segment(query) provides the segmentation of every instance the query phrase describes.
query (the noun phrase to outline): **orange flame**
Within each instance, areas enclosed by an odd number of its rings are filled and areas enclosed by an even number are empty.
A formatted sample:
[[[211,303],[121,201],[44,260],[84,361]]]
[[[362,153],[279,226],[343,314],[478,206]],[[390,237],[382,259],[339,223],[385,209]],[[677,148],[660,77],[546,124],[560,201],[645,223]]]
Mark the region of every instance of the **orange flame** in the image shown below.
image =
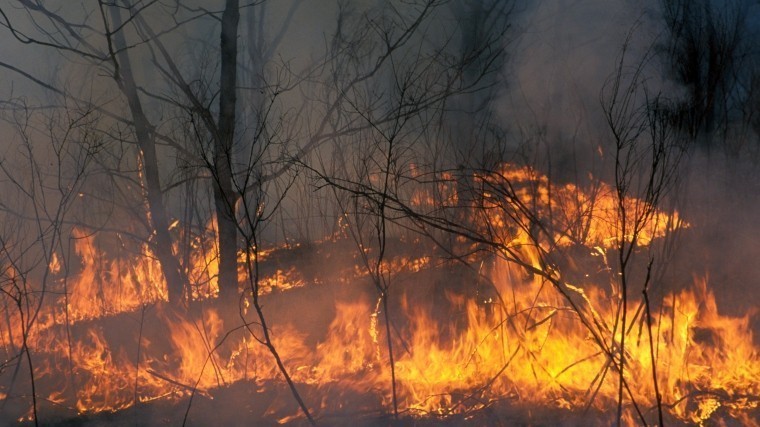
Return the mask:
[[[389,409],[391,373],[384,316],[391,316],[395,377],[399,409],[413,415],[470,414],[498,403],[514,406],[609,413],[619,400],[619,362],[625,358],[624,422],[655,421],[654,373],[667,416],[694,424],[730,419],[750,425],[760,402],[760,356],[753,340],[749,315],[738,318],[721,315],[705,279],[698,279],[693,288],[668,294],[652,312],[650,329],[642,302],[628,304],[627,325],[620,325],[620,289],[612,272],[604,283],[566,283],[559,273],[529,274],[522,267],[499,257],[483,259],[487,284],[483,292],[460,291],[482,286],[479,280],[443,291],[434,297],[446,302],[443,314],[409,298],[437,273],[460,278],[438,270],[454,267],[436,265],[430,255],[406,256],[384,258],[379,271],[410,279],[392,290],[397,306],[391,314],[382,312],[380,301],[369,298],[334,301],[334,317],[318,340],[286,323],[275,324],[270,333],[292,379],[327,396],[340,389],[339,403],[351,395],[372,393],[377,399],[367,404]],[[182,314],[161,307],[167,296],[165,280],[148,244],[137,254],[116,257],[99,249],[94,235],[75,230],[75,252],[81,265],[77,272],[55,284],[65,293],[26,333],[18,310],[7,309],[7,320],[0,330],[6,358],[18,353],[24,335],[38,361],[34,370],[47,401],[83,412],[116,411],[145,401],[199,394],[212,396],[216,389],[240,381],[282,383],[282,378],[262,340],[261,326],[253,321],[234,331],[214,304]],[[620,241],[636,238],[641,247],[685,224],[677,215],[654,211],[641,226],[637,236],[622,234],[617,217],[620,207],[639,213],[643,203],[632,199],[619,202],[610,188],[600,182],[590,195],[571,185],[551,187],[547,178],[529,169],[506,166],[496,175],[477,178],[489,184],[483,204],[491,214],[486,220],[520,256],[525,263],[539,270],[545,265],[540,249],[552,248],[546,240],[535,242],[527,229],[513,226],[515,218],[506,217],[505,202],[533,206],[532,214],[553,219],[551,239],[556,247],[580,246],[593,253],[608,270],[606,255]],[[192,253],[187,269],[191,282],[190,298],[199,303],[217,296],[217,254],[211,222],[204,233],[191,240]],[[277,265],[260,280],[262,292],[300,288],[308,282],[297,267]],[[368,282],[366,268],[359,266],[339,271],[338,286]],[[336,410],[331,399],[312,399],[314,412]],[[261,263],[285,249],[251,250]],[[245,251],[240,251],[239,281],[247,280]],[[449,179],[443,200],[455,204],[458,200]],[[511,202],[498,190],[506,178],[511,184]],[[61,261],[56,254],[47,266],[52,274],[60,271]],[[21,280],[10,267],[3,272],[3,280]],[[280,422],[298,419],[299,415],[278,414]],[[13,391],[0,386],[0,397],[6,398]],[[120,322],[116,335],[107,320]],[[143,331],[143,324],[160,329],[150,333]],[[428,203],[420,192],[416,203]],[[625,348],[619,348],[625,332]]]

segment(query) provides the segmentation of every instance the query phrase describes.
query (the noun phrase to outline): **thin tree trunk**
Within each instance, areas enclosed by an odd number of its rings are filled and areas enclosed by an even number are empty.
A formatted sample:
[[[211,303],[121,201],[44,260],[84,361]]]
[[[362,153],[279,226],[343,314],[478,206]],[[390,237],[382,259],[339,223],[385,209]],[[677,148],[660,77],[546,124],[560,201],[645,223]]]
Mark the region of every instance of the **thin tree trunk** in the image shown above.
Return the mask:
[[[237,272],[237,239],[238,235],[235,208],[237,197],[233,187],[232,164],[232,147],[234,139],[236,113],[237,47],[238,24],[240,16],[238,0],[227,0],[221,23],[221,46],[220,104],[218,123],[218,133],[215,138],[214,153],[214,171],[215,175],[214,192],[218,229],[219,257],[219,282],[220,296],[224,301],[234,300],[238,293]]]
[[[163,202],[155,140],[151,125],[144,112],[138,93],[122,30],[113,34],[116,52],[114,60],[116,67],[115,78],[122,92],[126,96],[132,117],[138,144],[140,150],[145,194],[147,199],[150,223],[155,233],[155,241],[154,248],[167,284],[169,301],[175,304],[181,304],[188,280],[173,252],[169,226],[168,216]],[[114,28],[120,28],[122,24],[121,13],[118,7],[110,7],[109,11],[114,22]]]

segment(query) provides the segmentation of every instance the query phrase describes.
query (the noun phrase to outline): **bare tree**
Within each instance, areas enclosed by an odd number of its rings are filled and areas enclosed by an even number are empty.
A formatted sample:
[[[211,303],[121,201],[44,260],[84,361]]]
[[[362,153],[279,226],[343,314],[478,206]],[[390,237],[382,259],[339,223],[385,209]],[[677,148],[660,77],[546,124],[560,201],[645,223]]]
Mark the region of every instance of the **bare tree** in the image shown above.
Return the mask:
[[[39,425],[38,398],[45,395],[36,385],[33,353],[34,349],[30,336],[40,320],[44,303],[53,295],[67,295],[68,290],[55,281],[54,277],[69,270],[66,237],[71,231],[71,212],[78,201],[78,196],[87,177],[93,157],[102,147],[102,140],[93,127],[100,116],[91,110],[71,109],[48,112],[35,110],[26,105],[24,99],[12,99],[2,105],[3,119],[14,127],[20,150],[0,159],[0,174],[5,196],[0,205],[0,213],[4,226],[0,236],[0,294],[6,323],[0,330],[6,340],[4,361],[0,370],[14,369],[12,389],[23,364],[28,368],[32,414],[35,425]],[[68,345],[71,352],[68,311],[64,311]],[[44,149],[40,149],[40,140],[48,142]]]
[[[728,133],[742,113],[747,97],[746,87],[752,78],[754,39],[746,21],[751,7],[750,2],[739,0],[727,2],[719,6],[709,1],[694,1],[666,0],[661,2],[662,14],[666,33],[661,44],[662,56],[667,76],[685,89],[686,94],[680,102],[671,106],[671,124],[683,131],[690,137],[699,141],[707,148],[718,143],[725,146]]]
[[[10,64],[2,63],[3,67],[14,71],[56,94],[65,96],[75,102],[79,102],[120,123],[127,124],[133,128],[140,159],[141,175],[152,229],[155,233],[155,252],[160,261],[169,288],[170,300],[177,302],[181,301],[187,280],[173,252],[171,238],[169,234],[169,216],[164,205],[159,163],[156,147],[157,141],[156,125],[150,122],[146,114],[135,79],[124,31],[126,26],[122,19],[120,6],[99,2],[91,14],[85,15],[80,22],[68,20],[46,5],[30,1],[22,1],[21,5],[34,22],[37,35],[31,36],[15,26],[4,9],[0,9],[4,20],[4,25],[18,41],[82,60],[95,68],[106,67],[106,71],[123,96],[123,100],[128,106],[128,115],[124,116],[103,106],[78,97],[87,95],[72,94],[54,82],[46,82]]]
[[[643,73],[648,61],[648,56],[632,68],[625,65],[626,43],[615,74],[604,89],[601,101],[614,146],[614,177],[617,205],[615,250],[617,257],[618,282],[620,287],[618,315],[613,328],[611,348],[618,352],[619,389],[618,394],[618,423],[622,423],[622,409],[624,394],[625,351],[626,337],[634,320],[627,318],[634,266],[633,261],[641,244],[642,233],[656,218],[657,211],[668,191],[672,189],[679,171],[679,164],[686,148],[684,141],[669,125],[666,100],[648,93]],[[657,380],[648,292],[654,258],[650,257],[644,281],[641,288],[645,306],[652,360],[652,372],[657,404],[659,425],[663,424],[662,403]]]

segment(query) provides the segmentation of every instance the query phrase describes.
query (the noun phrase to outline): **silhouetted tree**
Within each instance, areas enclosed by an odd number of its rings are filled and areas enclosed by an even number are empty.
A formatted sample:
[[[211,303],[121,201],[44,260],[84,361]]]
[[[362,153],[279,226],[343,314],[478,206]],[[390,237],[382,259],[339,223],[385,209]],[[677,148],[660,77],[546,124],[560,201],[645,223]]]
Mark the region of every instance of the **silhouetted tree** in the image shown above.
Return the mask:
[[[665,32],[661,45],[661,52],[668,76],[678,85],[684,89],[684,96],[672,109],[672,124],[707,148],[723,142],[731,126],[746,120],[742,112],[748,99],[748,88],[755,68],[751,57],[755,54],[756,41],[747,24],[751,3],[743,0],[733,0],[725,2],[715,2],[708,0],[663,0],[661,3]]]

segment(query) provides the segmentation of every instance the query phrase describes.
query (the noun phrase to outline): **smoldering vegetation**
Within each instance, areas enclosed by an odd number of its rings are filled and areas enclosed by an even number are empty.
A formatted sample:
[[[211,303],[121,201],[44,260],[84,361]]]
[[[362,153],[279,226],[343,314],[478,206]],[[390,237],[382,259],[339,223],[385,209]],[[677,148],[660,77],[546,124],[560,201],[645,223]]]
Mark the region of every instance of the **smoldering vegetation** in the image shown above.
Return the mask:
[[[548,2],[505,0],[323,1],[86,1],[79,3],[23,1],[0,7],[0,28],[7,42],[0,46],[0,189],[0,318],[0,420],[39,425],[286,424],[412,424],[686,425],[696,423],[751,425],[760,417],[759,295],[760,257],[760,8],[755,2],[592,0]]]

